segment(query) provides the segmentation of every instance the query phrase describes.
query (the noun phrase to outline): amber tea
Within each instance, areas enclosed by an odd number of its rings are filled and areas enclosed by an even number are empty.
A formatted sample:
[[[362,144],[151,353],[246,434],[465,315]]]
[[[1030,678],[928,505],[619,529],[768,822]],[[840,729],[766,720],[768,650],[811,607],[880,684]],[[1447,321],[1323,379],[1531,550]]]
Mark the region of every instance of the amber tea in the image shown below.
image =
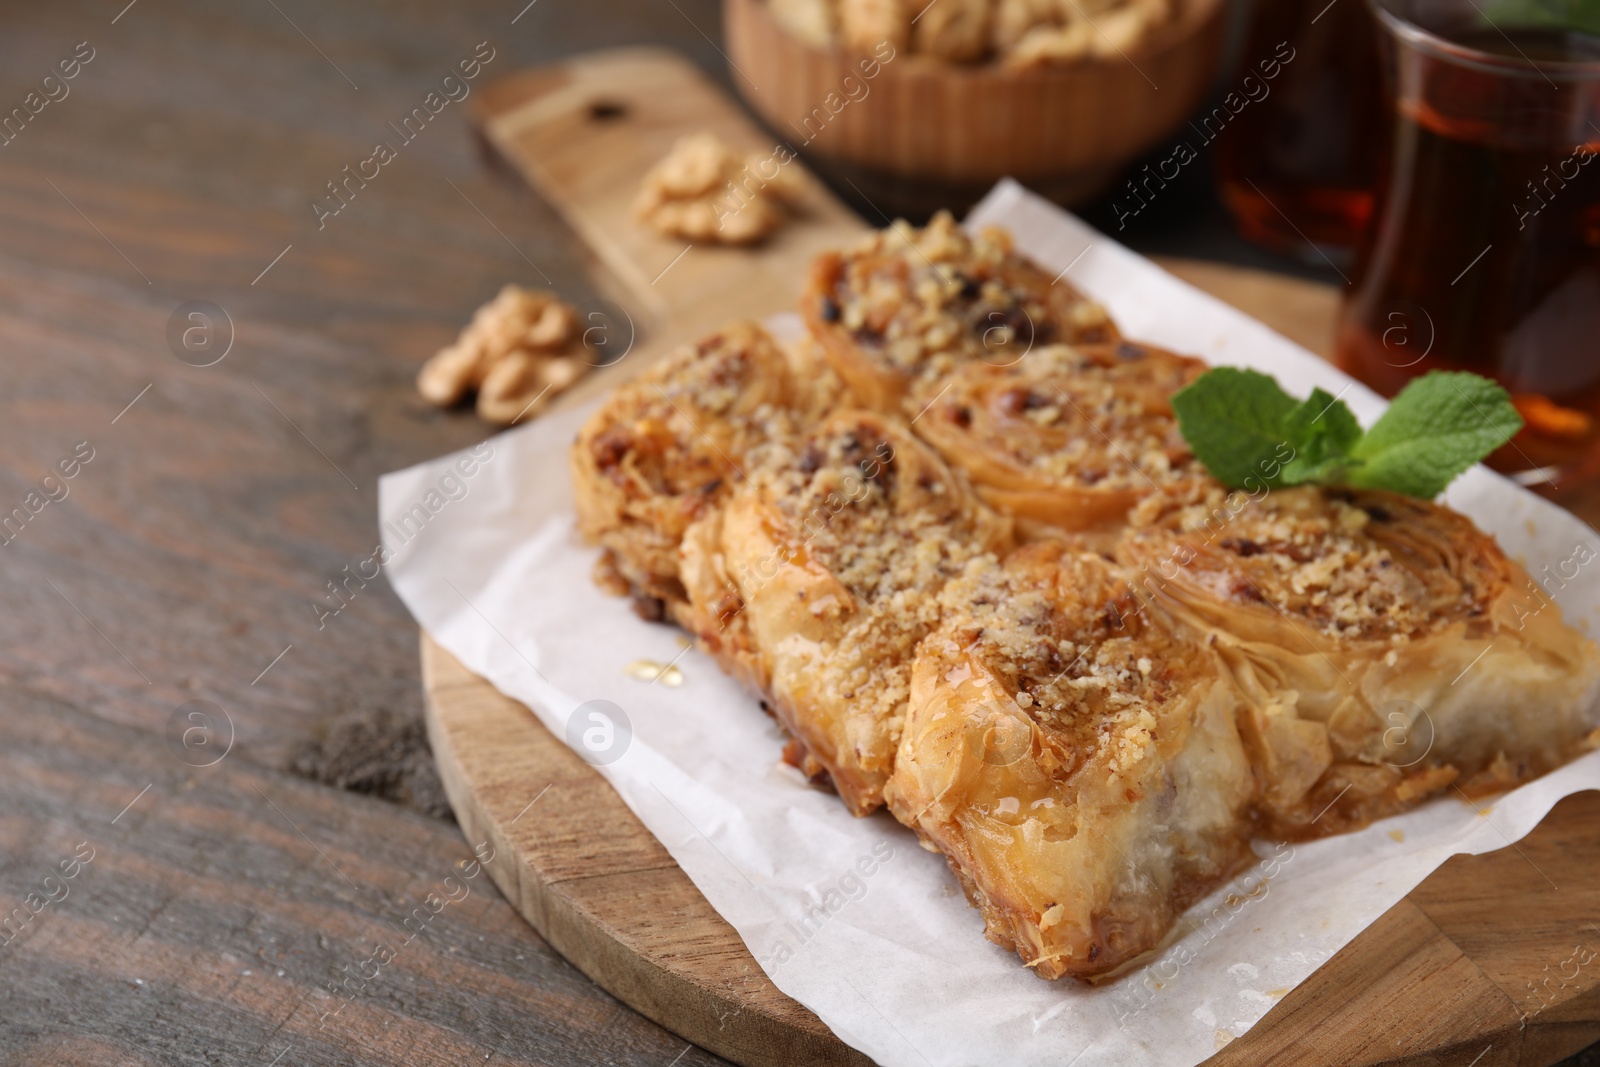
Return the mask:
[[[1391,160],[1379,187],[1378,210],[1341,318],[1336,357],[1344,368],[1390,396],[1414,376],[1435,369],[1465,369],[1497,378],[1509,389],[1528,425],[1490,461],[1539,488],[1564,487],[1600,474],[1600,163],[1593,162],[1600,145],[1600,38],[1552,29],[1496,29],[1488,27],[1441,33],[1437,56],[1399,44],[1396,123]]]
[[[1244,110],[1230,129],[1217,140],[1215,160],[1220,194],[1242,236],[1266,247],[1320,263],[1326,255],[1348,258],[1368,224],[1385,131],[1386,112],[1375,21],[1364,3],[1346,0],[1333,4],[1257,0],[1239,69],[1247,75],[1254,60],[1267,55],[1291,55],[1268,96]]]

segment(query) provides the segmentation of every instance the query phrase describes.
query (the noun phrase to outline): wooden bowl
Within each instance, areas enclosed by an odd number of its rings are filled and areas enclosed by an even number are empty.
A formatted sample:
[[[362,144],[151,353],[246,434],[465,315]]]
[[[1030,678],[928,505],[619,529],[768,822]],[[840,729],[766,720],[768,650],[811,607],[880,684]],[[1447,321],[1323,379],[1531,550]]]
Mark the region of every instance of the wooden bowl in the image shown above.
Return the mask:
[[[869,57],[812,46],[783,29],[773,18],[765,0],[724,0],[724,27],[734,82],[748,104],[819,169],[864,184],[897,205],[927,201],[926,207],[962,207],[1002,177],[1011,176],[1064,203],[1079,202],[1104,188],[1126,163],[1158,144],[1196,111],[1210,89],[1220,61],[1227,0],[1186,0],[1179,19],[1155,31],[1125,56],[1014,70],[994,64],[955,66],[902,50],[867,79],[860,64]]]

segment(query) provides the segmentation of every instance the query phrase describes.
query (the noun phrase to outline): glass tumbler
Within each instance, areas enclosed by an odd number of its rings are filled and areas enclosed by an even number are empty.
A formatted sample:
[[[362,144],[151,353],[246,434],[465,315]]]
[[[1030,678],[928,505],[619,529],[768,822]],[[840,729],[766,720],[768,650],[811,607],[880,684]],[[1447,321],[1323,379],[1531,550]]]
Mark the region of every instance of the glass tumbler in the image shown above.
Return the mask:
[[[1363,0],[1308,2],[1301,0],[1254,0],[1248,36],[1230,87],[1248,93],[1253,82],[1259,82],[1261,98],[1250,103],[1216,141],[1215,162],[1220,195],[1242,236],[1256,244],[1318,264],[1328,261],[1347,263],[1369,220],[1373,190],[1384,141],[1386,112],[1375,25]],[[1261,65],[1268,57],[1287,60],[1278,65],[1277,78],[1263,79]]]
[[[1373,217],[1337,327],[1336,360],[1344,369],[1390,396],[1414,377],[1434,369],[1468,370],[1496,379],[1508,389],[1527,426],[1489,459],[1490,463],[1540,491],[1556,494],[1600,475],[1600,162],[1600,32],[1593,5],[1577,0],[1366,0],[1378,19],[1395,122],[1386,165],[1380,175]]]

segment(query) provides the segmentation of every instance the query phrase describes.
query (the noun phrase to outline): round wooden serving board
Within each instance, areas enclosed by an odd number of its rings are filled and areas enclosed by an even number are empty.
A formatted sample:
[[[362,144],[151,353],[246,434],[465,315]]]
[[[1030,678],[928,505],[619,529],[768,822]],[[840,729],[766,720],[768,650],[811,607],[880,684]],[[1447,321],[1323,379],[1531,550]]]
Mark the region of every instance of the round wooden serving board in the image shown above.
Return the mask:
[[[617,998],[686,1039],[748,1067],[869,1063],[769,982],[741,941],[598,773],[549,733],[525,707],[503,696],[423,635],[422,658],[429,734],[445,788],[469,844],[494,846],[490,872],[504,894],[553,947]],[[1432,1067],[1545,1067],[1600,1038],[1600,946],[1600,794],[1570,796],[1517,846],[1480,857],[1455,857],[1283,1000],[1251,1031],[1221,1049],[1210,1064],[1425,1065]],[[610,291],[626,292],[642,333],[641,353],[582,382],[565,403],[608,389],[667,347],[736,317],[758,317],[791,308],[806,265],[818,249],[845,244],[866,228],[818,183],[810,183],[804,216],[759,250],[694,249],[655,237],[634,222],[628,207],[641,174],[683,133],[710,127],[741,147],[771,143],[726,96],[678,56],[632,48],[509,76],[475,97],[475,118],[487,144],[565,215],[610,271]],[[1337,297],[1333,290],[1308,282],[1218,265],[1177,261],[1162,265],[1311,349],[1326,355]]]

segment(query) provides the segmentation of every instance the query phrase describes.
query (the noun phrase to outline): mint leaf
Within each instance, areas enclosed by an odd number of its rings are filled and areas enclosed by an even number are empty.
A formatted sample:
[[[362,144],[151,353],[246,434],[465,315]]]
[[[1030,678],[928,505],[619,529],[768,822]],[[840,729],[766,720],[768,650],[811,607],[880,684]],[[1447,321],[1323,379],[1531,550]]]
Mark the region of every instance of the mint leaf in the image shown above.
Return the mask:
[[[1432,498],[1469,467],[1506,442],[1523,426],[1506,390],[1489,380],[1467,372],[1434,372],[1410,382],[1366,434],[1343,401],[1318,388],[1304,402],[1287,395],[1271,376],[1248,370],[1224,367],[1210,370],[1172,397],[1180,429],[1197,458],[1227,487],[1252,491],[1305,484],[1352,485]]]
[[[1433,372],[1408,384],[1351,451],[1363,464],[1350,472],[1349,484],[1395,491],[1425,498],[1437,496],[1454,478],[1510,439],[1524,424],[1504,389],[1492,381],[1467,372]]]
[[[1284,424],[1285,438],[1295,449],[1295,457],[1285,464],[1281,476],[1281,484],[1287,486],[1316,482],[1338,481],[1340,473],[1358,462],[1350,458],[1350,451],[1362,434],[1360,424],[1344,402],[1319,388],[1314,388],[1312,394],[1287,416]]]
[[[1477,28],[1499,34],[1499,27],[1505,27],[1510,32],[1531,27],[1546,28],[1579,33],[1600,34],[1600,3],[1595,0],[1489,0],[1479,8],[1479,19],[1475,21]]]
[[[1260,483],[1280,485],[1281,465],[1294,455],[1286,435],[1287,420],[1302,404],[1284,392],[1272,376],[1240,368],[1220,367],[1207,371],[1171,398],[1180,429],[1192,450],[1213,476],[1232,489]]]

